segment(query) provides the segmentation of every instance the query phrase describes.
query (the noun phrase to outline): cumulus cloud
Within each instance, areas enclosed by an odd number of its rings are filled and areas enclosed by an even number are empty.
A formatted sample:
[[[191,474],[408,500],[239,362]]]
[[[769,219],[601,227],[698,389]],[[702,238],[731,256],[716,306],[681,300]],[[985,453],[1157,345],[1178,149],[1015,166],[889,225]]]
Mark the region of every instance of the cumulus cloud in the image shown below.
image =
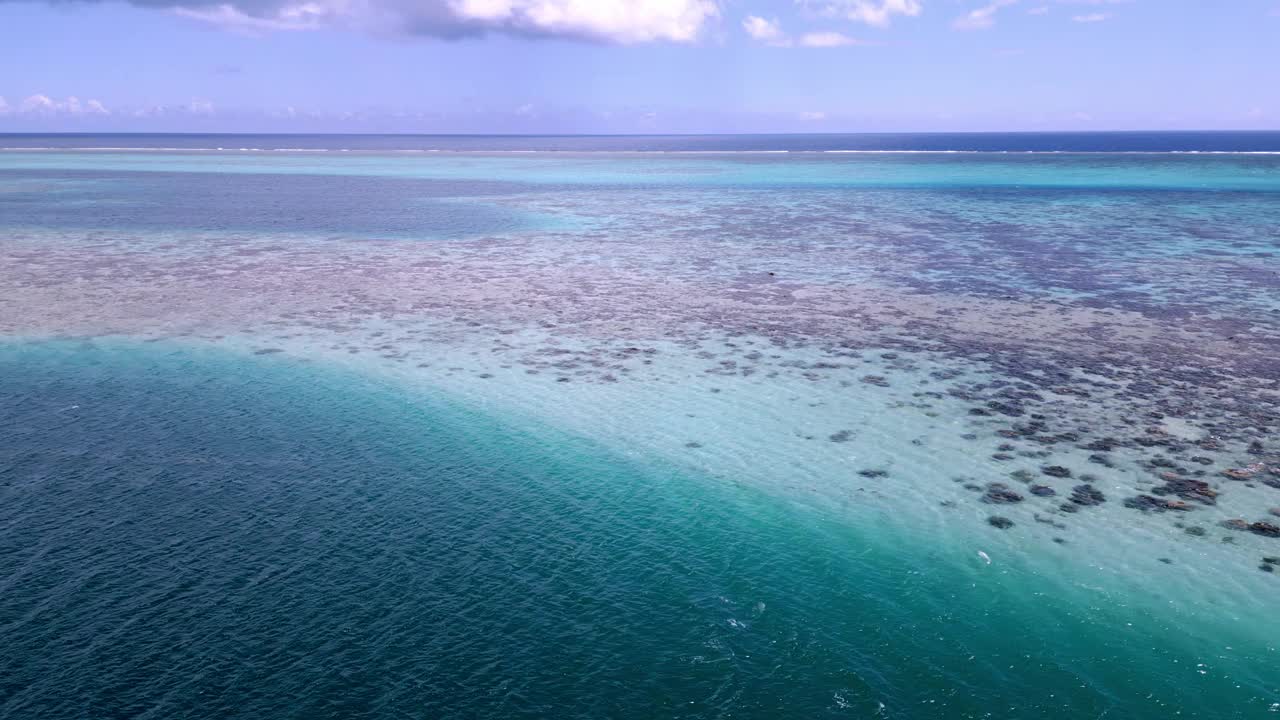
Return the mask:
[[[839,47],[859,44],[858,40],[838,32],[827,32],[818,32],[808,33],[800,37],[799,44],[804,47],[817,48],[824,48]]]
[[[1072,21],[1079,23],[1095,23],[1107,20],[1111,15],[1107,13],[1091,13],[1089,14],[1077,15],[1072,17]]]
[[[12,107],[0,96],[0,114],[15,114],[51,117],[58,116],[109,115],[110,111],[98,100],[92,99],[81,101],[77,96],[69,96],[62,100],[58,100],[43,94],[36,94],[24,98],[16,107]]]
[[[790,39],[782,30],[780,24],[776,18],[771,20],[752,15],[745,18],[742,24],[748,35],[757,40],[773,46],[785,46],[790,44]]]
[[[212,115],[214,112],[214,105],[211,101],[202,99],[193,99],[184,107],[188,113],[196,115]]]
[[[194,98],[188,102],[175,105],[156,105],[132,109],[132,116],[138,118],[192,117],[213,117],[216,111],[214,105],[210,100]]]
[[[272,31],[316,30],[341,20],[341,15],[317,2],[279,7],[263,15],[255,15],[230,4],[223,4],[210,7],[175,7],[173,11],[182,16],[216,25],[230,30],[250,33]]]
[[[858,40],[838,32],[829,31],[806,32],[793,41],[792,37],[783,31],[777,19],[769,20],[756,16],[748,16],[743,22],[744,30],[753,38],[766,44],[777,47],[790,47],[794,45],[810,48],[827,48],[861,44]]]
[[[914,17],[922,13],[922,5],[920,0],[797,0],[802,4],[816,9],[822,14],[846,19],[878,27],[888,26],[895,15]]]
[[[445,38],[455,38],[498,31],[518,35],[567,37],[622,44],[634,44],[662,41],[684,43],[695,41],[708,23],[720,16],[719,0],[128,0],[139,6],[170,8],[182,15],[233,30],[254,33],[277,31],[301,31],[328,28],[358,29],[379,32],[399,32]]]
[[[1019,0],[993,0],[987,4],[971,11],[953,21],[953,28],[961,30],[974,30],[990,28],[994,23],[994,16],[1001,8],[1016,4]]]
[[[56,111],[56,105],[54,101],[47,96],[40,94],[27,97],[23,100],[19,106],[19,112],[30,114],[44,114],[51,113]]]

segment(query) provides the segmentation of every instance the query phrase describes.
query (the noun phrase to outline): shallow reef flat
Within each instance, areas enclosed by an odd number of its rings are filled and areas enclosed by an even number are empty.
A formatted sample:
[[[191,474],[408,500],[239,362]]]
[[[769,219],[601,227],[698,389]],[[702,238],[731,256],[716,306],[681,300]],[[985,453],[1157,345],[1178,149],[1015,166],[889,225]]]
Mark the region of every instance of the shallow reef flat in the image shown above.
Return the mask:
[[[1233,177],[1219,160],[1205,161],[1228,189],[1079,188],[1081,172],[1106,173],[1079,159],[1016,163],[992,171],[985,161],[877,164],[850,160],[811,167],[812,161],[615,159],[500,160],[501,184],[478,196],[471,184],[483,157],[417,163],[433,175],[469,177],[462,187],[431,185],[433,198],[465,193],[453,201],[464,228],[473,207],[522,217],[567,218],[564,224],[447,242],[253,231],[133,228],[9,229],[1,246],[0,329],[10,335],[235,338],[257,352],[344,353],[424,379],[484,379],[496,395],[533,395],[550,410],[572,384],[632,385],[638,400],[663,381],[695,408],[715,393],[725,431],[756,421],[723,398],[758,407],[758,395],[774,402],[778,436],[734,445],[736,452],[770,454],[801,437],[810,447],[794,453],[830,459],[809,481],[839,487],[866,481],[849,447],[877,456],[891,441],[859,442],[839,414],[948,420],[961,442],[945,454],[982,459],[965,478],[935,478],[970,490],[945,502],[978,506],[995,518],[1029,513],[1049,527],[1117,506],[1116,524],[1162,522],[1204,542],[1225,540],[1256,557],[1280,525],[1280,445],[1272,437],[1280,415],[1280,281],[1276,261],[1274,159],[1238,161]],[[152,217],[134,174],[71,182],[67,194],[112,192]],[[1113,172],[1124,178],[1168,178],[1167,159],[1132,159]],[[797,380],[820,389],[820,411],[775,390]],[[1055,161],[1071,181],[1059,188],[1006,186],[1051,171]],[[874,173],[935,180],[931,186],[866,188]],[[343,190],[343,196],[382,196],[385,176]],[[761,191],[757,179],[772,168],[781,178],[772,192]],[[1233,178],[1247,178],[1263,190],[1232,190]],[[579,184],[563,182],[569,169],[588,173]],[[601,188],[590,183],[603,172],[618,176]],[[895,481],[881,476],[874,485],[891,494]],[[820,169],[836,188],[812,185]],[[663,422],[651,417],[630,433]]]

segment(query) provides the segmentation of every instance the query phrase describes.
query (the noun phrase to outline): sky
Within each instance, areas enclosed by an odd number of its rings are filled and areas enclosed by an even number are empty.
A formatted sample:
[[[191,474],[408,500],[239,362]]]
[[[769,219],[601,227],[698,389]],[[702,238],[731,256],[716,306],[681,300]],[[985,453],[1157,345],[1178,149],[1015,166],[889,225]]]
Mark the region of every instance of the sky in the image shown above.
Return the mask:
[[[1175,129],[1280,129],[1280,0],[132,0],[0,0],[0,132],[106,132],[732,133],[737,132],[860,132]]]

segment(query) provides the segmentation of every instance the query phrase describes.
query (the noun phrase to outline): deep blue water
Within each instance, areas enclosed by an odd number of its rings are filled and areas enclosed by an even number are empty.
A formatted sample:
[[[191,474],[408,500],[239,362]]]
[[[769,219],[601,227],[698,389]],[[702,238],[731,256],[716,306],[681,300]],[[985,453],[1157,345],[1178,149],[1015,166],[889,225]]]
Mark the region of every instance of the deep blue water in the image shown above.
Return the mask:
[[[65,148],[294,149],[344,149],[356,151],[427,150],[476,151],[770,151],[856,151],[1115,152],[1280,152],[1280,131],[1171,131],[1161,132],[912,133],[732,135],[539,136],[487,135],[233,134],[0,134],[0,148]]]

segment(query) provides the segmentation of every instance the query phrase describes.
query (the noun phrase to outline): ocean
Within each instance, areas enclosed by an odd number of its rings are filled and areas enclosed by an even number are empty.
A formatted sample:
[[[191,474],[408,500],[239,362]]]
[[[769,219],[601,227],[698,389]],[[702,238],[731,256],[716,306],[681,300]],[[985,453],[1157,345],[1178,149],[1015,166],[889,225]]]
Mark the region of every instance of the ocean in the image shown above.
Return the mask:
[[[1145,153],[1185,152],[1280,153],[1280,131],[1115,131],[1109,132],[929,133],[660,135],[474,135],[340,134],[95,134],[87,133],[31,134],[0,133],[0,149],[242,150],[309,151],[568,152],[973,152],[1021,153],[1026,152],[1102,152]]]
[[[0,718],[670,717],[675,718],[1253,718],[1280,714],[1280,235],[1280,132],[612,137],[179,135],[0,135]]]

